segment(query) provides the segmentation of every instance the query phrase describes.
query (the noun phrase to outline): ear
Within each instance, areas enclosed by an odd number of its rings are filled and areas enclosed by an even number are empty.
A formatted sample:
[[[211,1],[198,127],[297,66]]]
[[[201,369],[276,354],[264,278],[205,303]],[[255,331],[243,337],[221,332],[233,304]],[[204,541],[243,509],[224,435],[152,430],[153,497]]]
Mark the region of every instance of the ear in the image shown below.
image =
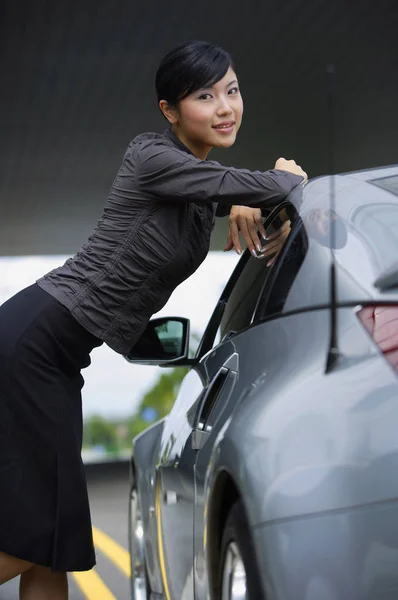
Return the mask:
[[[176,108],[170,106],[166,100],[160,100],[159,105],[160,110],[171,125],[176,124],[178,121],[178,113]]]

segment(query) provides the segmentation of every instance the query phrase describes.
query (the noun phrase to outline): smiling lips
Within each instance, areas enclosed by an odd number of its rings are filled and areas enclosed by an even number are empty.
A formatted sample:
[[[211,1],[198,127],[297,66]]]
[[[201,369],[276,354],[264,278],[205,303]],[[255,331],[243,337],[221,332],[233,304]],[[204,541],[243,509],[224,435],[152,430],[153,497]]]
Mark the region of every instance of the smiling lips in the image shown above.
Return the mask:
[[[227,122],[221,123],[215,126],[212,128],[223,133],[229,133],[234,130],[233,129],[235,124],[235,122],[231,121],[232,122]]]

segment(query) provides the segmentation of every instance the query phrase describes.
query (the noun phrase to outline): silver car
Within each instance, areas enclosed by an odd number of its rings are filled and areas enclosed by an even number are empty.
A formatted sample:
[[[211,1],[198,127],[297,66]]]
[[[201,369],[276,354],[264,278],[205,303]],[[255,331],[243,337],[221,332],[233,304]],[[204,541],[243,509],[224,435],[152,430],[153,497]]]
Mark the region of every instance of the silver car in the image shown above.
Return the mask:
[[[170,415],[133,440],[129,526],[133,599],[172,600],[397,600],[398,592],[398,166],[313,179],[303,190],[297,190],[268,216],[265,223],[268,232],[280,231],[282,222],[289,231],[272,265],[245,252],[225,287],[193,359],[188,358],[189,322],[184,318],[152,319],[143,337],[127,358],[130,362],[191,367],[183,381]]]

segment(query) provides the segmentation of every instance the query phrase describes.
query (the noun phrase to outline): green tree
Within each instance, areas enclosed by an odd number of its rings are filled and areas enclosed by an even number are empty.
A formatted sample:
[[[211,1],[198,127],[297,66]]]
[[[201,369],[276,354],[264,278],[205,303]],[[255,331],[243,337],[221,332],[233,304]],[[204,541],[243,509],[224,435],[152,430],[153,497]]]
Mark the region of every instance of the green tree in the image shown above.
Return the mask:
[[[118,436],[116,424],[109,421],[103,417],[95,414],[84,422],[83,446],[94,446],[99,445],[103,446],[110,451],[116,450],[118,446]]]
[[[155,384],[144,396],[140,405],[140,411],[148,407],[153,408],[157,411],[159,418],[161,418],[169,413],[175,401],[181,383],[187,372],[187,368],[176,368],[161,375]]]
[[[84,448],[101,445],[109,452],[116,452],[122,448],[131,448],[131,440],[151,424],[144,418],[146,409],[151,409],[154,413],[154,421],[159,420],[169,413],[174,403],[182,380],[189,369],[183,368],[176,368],[162,373],[151,389],[143,396],[136,413],[126,420],[112,421],[98,415],[93,415],[84,421],[83,444]]]
[[[136,413],[127,423],[128,430],[128,434],[133,438],[148,427],[149,423],[141,416],[145,413],[145,409],[151,409],[156,411],[156,420],[160,419],[169,414],[177,396],[182,381],[189,369],[181,367],[171,369],[167,369],[158,379],[151,389],[145,394],[140,403]],[[193,357],[200,342],[201,336],[195,332],[191,332],[189,356]]]
[[[146,409],[153,409],[156,413],[156,420],[161,419],[169,413],[174,403],[182,381],[189,369],[178,367],[162,374],[150,390],[144,396],[139,406],[136,414],[131,418],[127,424],[129,434],[132,438],[148,427],[149,423],[142,418],[143,411]]]

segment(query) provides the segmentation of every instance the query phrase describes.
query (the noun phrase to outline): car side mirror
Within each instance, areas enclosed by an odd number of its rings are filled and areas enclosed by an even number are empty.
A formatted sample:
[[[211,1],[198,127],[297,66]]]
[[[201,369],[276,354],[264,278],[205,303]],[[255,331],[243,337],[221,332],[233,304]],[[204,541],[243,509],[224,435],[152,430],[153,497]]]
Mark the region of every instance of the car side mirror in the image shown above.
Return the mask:
[[[159,366],[187,360],[189,351],[189,341],[190,323],[189,319],[177,317],[164,317],[150,320],[141,337],[125,357],[128,362],[136,364]]]

